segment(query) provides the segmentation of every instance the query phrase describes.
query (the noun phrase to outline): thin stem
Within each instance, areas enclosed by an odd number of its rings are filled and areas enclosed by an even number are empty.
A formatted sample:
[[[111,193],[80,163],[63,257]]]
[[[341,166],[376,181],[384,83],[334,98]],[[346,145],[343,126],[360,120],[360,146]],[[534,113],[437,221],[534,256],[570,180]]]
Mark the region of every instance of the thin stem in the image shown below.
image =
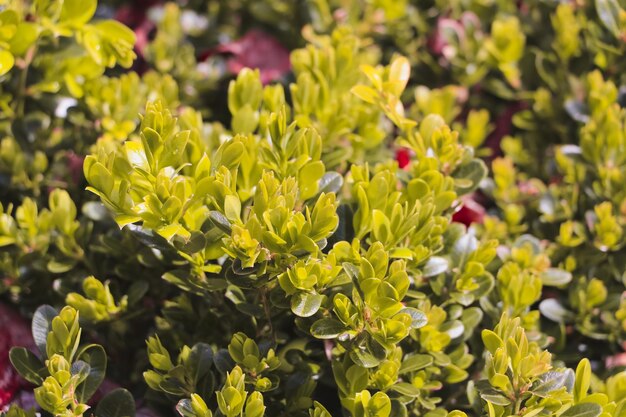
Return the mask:
[[[263,288],[261,292],[261,298],[264,309],[265,315],[268,322],[270,332],[272,336],[272,339],[275,345],[277,342],[276,335],[274,331],[271,315],[269,302],[267,298],[267,289]]]
[[[517,415],[520,413],[522,400],[522,395],[520,394],[519,393],[516,399],[514,408],[514,412],[513,414]]]
[[[16,114],[18,118],[22,118],[24,115],[24,111],[27,92],[27,81],[28,71],[36,53],[37,45],[35,44],[29,48],[24,58],[22,69],[19,80],[17,93],[18,95],[16,100],[17,104]]]

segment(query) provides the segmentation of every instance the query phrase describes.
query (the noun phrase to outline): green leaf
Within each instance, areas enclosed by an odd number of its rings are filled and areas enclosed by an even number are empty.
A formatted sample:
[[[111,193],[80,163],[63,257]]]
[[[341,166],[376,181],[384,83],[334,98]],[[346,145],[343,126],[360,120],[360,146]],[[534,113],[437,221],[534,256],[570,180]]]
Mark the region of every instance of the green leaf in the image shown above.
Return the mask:
[[[211,211],[209,214],[210,219],[215,226],[225,233],[230,235],[232,232],[232,226],[229,220],[221,213],[217,211]]]
[[[243,134],[249,134],[255,131],[258,125],[259,121],[259,115],[258,111],[254,110],[249,104],[246,104],[235,113],[233,114],[232,123],[232,129],[234,133]]]
[[[346,331],[346,327],[339,321],[334,319],[320,319],[314,323],[311,327],[310,331],[313,336],[319,339],[332,339],[337,337],[342,333]]]
[[[180,400],[179,401],[175,407],[177,412],[183,417],[196,417],[196,413],[192,406],[192,400],[190,399],[185,398]]]
[[[414,252],[410,249],[408,248],[396,247],[389,252],[389,256],[392,258],[399,259],[403,259],[412,260],[414,255]]]
[[[97,7],[97,0],[64,0],[59,21],[64,23],[68,23],[73,27],[79,28],[86,23],[88,23],[94,15]]]
[[[24,379],[36,385],[41,385],[43,382],[43,377],[46,373],[46,369],[44,365],[32,352],[25,348],[21,347],[12,347],[9,353],[9,357],[12,365]]]
[[[484,379],[475,382],[475,387],[482,398],[486,401],[488,401],[488,406],[493,404],[498,405],[505,406],[509,405],[511,401],[499,391],[492,386],[488,380]]]
[[[478,247],[478,242],[475,236],[471,233],[465,233],[455,242],[452,248],[451,256],[452,266],[454,267],[463,268],[470,254],[474,252]]]
[[[226,195],[224,201],[224,213],[227,219],[231,221],[236,221],[240,219],[241,211],[241,202],[237,196],[231,195]]]
[[[418,397],[421,393],[420,389],[416,387],[411,384],[405,382],[402,382],[392,385],[391,389],[403,395],[405,395],[411,397]]]
[[[117,21],[113,20],[104,20],[96,23],[96,27],[98,28],[100,32],[106,34],[106,38],[111,41],[118,42],[123,42],[131,45],[132,46],[134,45],[136,40],[135,33],[129,28],[123,24]],[[73,0],[77,2],[81,2],[83,0]],[[95,0],[88,0],[93,1]]]
[[[137,222],[141,220],[141,217],[137,216],[127,215],[121,214],[123,215],[116,215],[114,218],[115,222],[119,225],[120,228],[123,228],[125,226],[130,225]]]
[[[425,354],[417,354],[404,359],[399,370],[399,374],[407,373],[419,370],[431,365],[432,365],[433,361],[432,356]]]
[[[348,262],[344,262],[342,265],[343,269],[353,282],[357,280],[358,280],[359,274],[359,269],[353,264]]]
[[[135,417],[135,402],[131,393],[127,390],[123,388],[117,388],[106,395],[98,404],[95,411],[95,417]]]
[[[164,378],[164,376],[153,370],[149,370],[144,372],[143,373],[143,377],[148,386],[152,389],[156,391],[160,391],[160,385]]]
[[[129,224],[126,228],[130,231],[132,235],[136,238],[142,243],[148,247],[157,249],[161,251],[172,251],[173,249],[166,239],[154,232],[155,231],[148,228],[133,224]]]
[[[373,368],[379,365],[383,361],[378,358],[371,353],[365,350],[358,349],[350,352],[350,357],[354,363],[361,367],[366,369]]]
[[[488,329],[484,329],[481,334],[484,343],[487,350],[493,354],[499,348],[504,346],[504,343],[500,337],[493,331]]]
[[[211,411],[208,408],[202,397],[195,393],[191,394],[191,398],[185,399],[180,400],[176,406],[176,409],[181,416],[186,417],[211,417],[212,415]]]
[[[580,401],[586,396],[590,386],[591,380],[591,367],[590,362],[587,358],[583,358],[579,363],[576,369],[575,377],[574,396],[576,402]]]
[[[598,16],[600,20],[609,31],[616,37],[620,37],[620,17],[619,17],[621,8],[617,0],[595,0],[595,5]]]
[[[191,231],[191,237],[186,241],[181,241],[179,240],[175,241],[175,246],[187,254],[191,254],[199,252],[205,249],[207,244],[207,240],[204,234],[198,231]]]
[[[64,273],[72,269],[76,264],[76,260],[69,258],[60,258],[56,259],[52,259],[48,262],[46,266],[48,271],[52,273],[57,274]]]
[[[213,362],[213,351],[211,346],[205,343],[198,343],[193,346],[185,363],[185,366],[187,373],[193,376],[194,385],[197,385],[202,378],[209,372]]]
[[[570,311],[564,308],[558,300],[551,298],[542,301],[539,305],[539,309],[542,314],[547,318],[555,322],[560,323],[565,323],[570,322],[575,319],[575,315]]]
[[[425,313],[417,309],[411,307],[407,307],[402,309],[399,313],[407,314],[411,316],[411,329],[418,329],[425,326],[429,322]]]
[[[568,284],[572,279],[572,274],[569,272],[561,269],[555,268],[549,268],[541,273],[541,278],[543,285],[554,286],[560,286]]]
[[[511,401],[503,395],[498,393],[481,393],[480,396],[486,401],[487,401],[492,404],[501,406],[505,406],[510,405]]]
[[[324,298],[324,296],[320,294],[300,292],[291,297],[291,309],[293,313],[300,317],[309,317],[314,315],[319,309]]]
[[[383,392],[378,392],[372,396],[367,406],[368,411],[368,415],[374,417],[389,417],[391,410],[391,402],[388,396]]]
[[[432,256],[422,268],[422,272],[423,276],[429,278],[438,275],[447,271],[449,266],[448,260],[442,257]]]
[[[107,359],[105,351],[103,347],[95,344],[91,344],[81,348],[77,356],[77,359],[84,361],[90,366],[90,371],[85,381],[76,388],[76,394],[79,401],[85,403],[90,399],[100,386],[106,375]]]
[[[378,92],[374,89],[370,87],[363,85],[356,85],[349,91],[360,99],[366,102],[371,104],[375,103],[378,98]]]
[[[14,56],[9,52],[5,50],[0,50],[0,76],[2,76],[9,72],[13,67],[15,62]]]
[[[185,387],[182,382],[177,379],[169,378],[170,379],[165,379],[160,383],[159,388],[166,393],[175,396],[180,396],[185,395],[186,391]]]
[[[455,182],[455,190],[459,196],[470,193],[478,187],[480,183],[487,175],[489,171],[485,163],[479,159],[472,159],[472,160],[456,169],[452,176],[456,179],[462,179],[462,182]]]
[[[337,172],[328,172],[319,180],[318,187],[318,194],[325,193],[327,194],[332,192],[337,193],[340,191],[343,184],[343,176]]]
[[[24,55],[30,47],[34,44],[38,37],[38,25],[32,22],[21,22],[18,26],[15,36],[11,39],[10,48],[12,54],[18,56]]]
[[[316,401],[314,401],[314,406],[312,410],[310,412],[310,417],[332,417],[331,415],[326,409],[323,405]]]
[[[447,333],[451,339],[455,339],[463,335],[464,331],[464,326],[462,322],[458,320],[453,320],[445,323],[440,326],[439,331]]]
[[[130,287],[127,292],[127,296],[128,304],[132,306],[133,305],[141,300],[146,293],[148,292],[149,288],[149,284],[147,281],[139,280],[133,283]]]
[[[598,417],[602,412],[602,405],[595,403],[581,403],[573,406],[566,410],[560,417]]]
[[[394,88],[392,92],[398,96],[402,93],[406,86],[409,80],[411,67],[409,60],[405,57],[399,56],[394,59],[389,67],[389,80],[392,84]]]
[[[222,374],[226,374],[226,372],[230,372],[235,365],[235,363],[232,359],[227,349],[219,349],[215,354],[214,359],[214,363],[217,370]]]
[[[51,325],[52,321],[58,314],[57,310],[48,305],[43,305],[38,308],[33,316],[32,325],[32,333],[35,343],[45,359],[47,356],[46,349],[48,333],[51,331]]]
[[[78,383],[82,383],[86,378],[89,374],[90,370],[90,366],[85,362],[81,360],[79,360],[73,363],[72,362],[71,370],[71,374],[74,375],[78,375]]]
[[[464,325],[465,333],[464,338],[467,339],[471,337],[473,333],[475,328],[480,324],[484,315],[483,310],[477,307],[472,307],[470,308],[464,309],[461,317],[461,321]]]
[[[543,398],[547,398],[551,392],[559,389],[564,386],[568,378],[568,374],[572,371],[567,369],[566,371],[550,371],[540,375],[533,385],[530,390],[536,395]]]

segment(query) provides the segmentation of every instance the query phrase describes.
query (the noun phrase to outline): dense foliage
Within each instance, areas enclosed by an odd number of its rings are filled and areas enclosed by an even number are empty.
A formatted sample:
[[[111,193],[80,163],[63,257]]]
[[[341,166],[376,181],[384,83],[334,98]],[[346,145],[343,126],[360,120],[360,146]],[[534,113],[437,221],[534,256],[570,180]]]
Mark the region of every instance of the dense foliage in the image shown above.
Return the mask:
[[[0,405],[8,417],[58,416],[309,417],[454,417],[483,416],[626,417],[626,109],[626,5],[617,0],[190,0],[186,1],[0,0],[0,325]],[[23,330],[22,317],[32,321],[32,340]]]

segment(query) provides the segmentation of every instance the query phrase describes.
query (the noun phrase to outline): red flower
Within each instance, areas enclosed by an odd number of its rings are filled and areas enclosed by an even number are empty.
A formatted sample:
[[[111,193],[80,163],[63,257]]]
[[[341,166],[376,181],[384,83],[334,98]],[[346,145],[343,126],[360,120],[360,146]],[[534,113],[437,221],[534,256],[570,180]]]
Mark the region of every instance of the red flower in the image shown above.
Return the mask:
[[[461,223],[469,227],[472,223],[482,224],[484,220],[485,212],[485,208],[474,199],[474,194],[461,197],[462,205],[458,211],[454,214],[452,220],[455,222]]]
[[[410,162],[410,150],[405,148],[401,148],[403,149],[398,149],[396,152],[396,161],[397,161],[400,168],[405,168]]]
[[[20,389],[26,386],[26,382],[22,380],[12,366],[9,359],[9,351],[12,346],[23,346],[34,351],[35,345],[31,333],[29,323],[22,317],[10,308],[4,305],[0,304],[0,326],[3,330],[0,334],[0,409],[6,407],[14,398]]]
[[[231,55],[226,60],[228,69],[231,73],[236,75],[244,68],[260,69],[261,81],[266,84],[281,78],[291,70],[289,51],[273,37],[262,31],[254,29],[249,31],[239,40],[218,46],[214,51]]]
[[[4,332],[0,337],[0,409],[9,404],[20,387],[21,383],[9,360],[9,356],[8,353],[10,348],[8,338]]]

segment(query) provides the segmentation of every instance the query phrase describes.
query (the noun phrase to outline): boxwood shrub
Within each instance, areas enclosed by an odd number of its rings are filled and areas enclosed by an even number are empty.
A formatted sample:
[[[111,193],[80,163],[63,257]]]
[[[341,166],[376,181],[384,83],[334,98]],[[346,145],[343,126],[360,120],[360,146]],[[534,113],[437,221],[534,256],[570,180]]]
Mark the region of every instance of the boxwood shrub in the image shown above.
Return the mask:
[[[405,417],[626,417],[626,4],[621,0],[192,0],[182,1],[0,0],[0,343],[0,407],[5,417],[171,417]]]

